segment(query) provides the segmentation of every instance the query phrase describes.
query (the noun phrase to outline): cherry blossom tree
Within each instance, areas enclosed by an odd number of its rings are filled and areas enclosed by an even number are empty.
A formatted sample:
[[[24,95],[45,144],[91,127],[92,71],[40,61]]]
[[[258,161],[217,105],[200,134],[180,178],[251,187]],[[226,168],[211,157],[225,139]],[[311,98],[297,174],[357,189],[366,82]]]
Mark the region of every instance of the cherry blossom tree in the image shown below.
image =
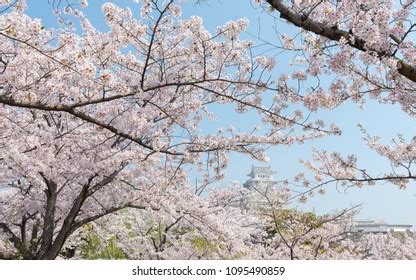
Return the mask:
[[[191,166],[199,170],[205,184],[222,178],[227,164],[227,154],[232,151],[247,154],[256,159],[265,160],[265,145],[290,144],[338,132],[336,127],[326,128],[323,123],[315,124],[305,119],[300,113],[288,114],[285,110],[290,102],[276,87],[270,73],[274,65],[273,59],[255,54],[252,50],[253,42],[239,39],[239,34],[247,28],[247,20],[230,21],[218,27],[215,34],[209,34],[199,16],[181,20],[181,8],[173,1],[144,0],[139,5],[140,15],[129,8],[122,8],[110,3],[103,4],[102,12],[110,31],[104,32],[95,28],[81,10],[71,5],[55,12],[61,18],[74,18],[83,29],[78,31],[64,24],[59,30],[46,28],[39,19],[33,19],[25,15],[25,1],[1,1],[0,35],[1,63],[0,88],[0,171],[0,183],[7,190],[0,198],[0,225],[2,240],[9,240],[13,246],[16,258],[33,259],[53,259],[58,256],[69,237],[84,225],[110,214],[130,208],[176,214],[168,201],[173,192],[187,187],[186,169]],[[214,105],[232,107],[243,116],[249,110],[257,112],[263,123],[265,130],[237,131],[233,127],[201,134],[200,129],[201,121],[215,117],[209,108]],[[272,96],[273,103],[262,101],[265,95]],[[87,5],[87,1],[82,1],[81,7]],[[179,199],[176,203],[187,203]]]
[[[265,188],[257,188],[250,191],[240,186],[235,186],[228,189],[211,191],[207,198],[197,197],[191,191],[181,193],[180,199],[185,198],[193,204],[177,203],[172,195],[168,205],[175,207],[175,211],[166,211],[126,210],[108,216],[93,223],[93,232],[101,239],[103,249],[114,242],[127,258],[136,259],[308,259],[327,258],[341,249],[348,250],[353,242],[341,246],[340,242],[348,238],[347,234],[351,232],[351,211],[344,211],[331,215],[320,217],[312,213],[303,213],[287,207],[288,191],[269,187]],[[74,258],[82,257],[83,239],[88,241],[88,229],[77,232],[67,243],[67,247],[76,251]]]
[[[240,39],[249,24],[246,19],[229,21],[210,34],[199,17],[182,18],[178,1],[141,0],[126,9],[109,2],[102,6],[102,14],[110,31],[102,31],[93,26],[81,9],[89,4],[85,0],[54,10],[62,28],[52,29],[25,14],[25,0],[0,0],[0,187],[0,258],[55,259],[86,238],[86,225],[102,238],[110,240],[129,258],[167,259],[172,258],[208,258],[223,259],[246,258],[362,258],[363,254],[377,258],[412,258],[411,249],[402,250],[402,254],[377,253],[390,252],[402,244],[410,244],[411,240],[387,236],[389,248],[376,248],[376,237],[364,237],[358,244],[346,237],[345,212],[319,217],[286,209],[287,193],[261,188],[250,194],[240,188],[213,191],[206,197],[200,195],[206,186],[223,178],[230,152],[237,152],[259,160],[266,160],[265,150],[268,146],[289,145],[339,133],[339,128],[311,118],[307,112],[339,106],[348,99],[361,103],[368,97],[382,102],[399,103],[406,113],[414,114],[414,47],[409,41],[414,26],[405,19],[411,17],[412,1],[403,2],[398,13],[389,12],[392,2],[372,1],[363,5],[324,1],[318,3],[268,1],[285,19],[306,30],[302,35],[303,47],[291,37],[281,37],[285,49],[301,49],[307,70],[274,78],[275,59],[255,52],[255,42]],[[329,175],[335,180],[356,183],[363,179],[378,180],[356,167],[353,155],[346,161],[336,154],[329,164],[341,173],[325,173],[315,165],[327,157],[318,152],[316,161],[305,165],[316,172],[322,186]],[[378,179],[404,184],[412,178],[411,169],[413,144],[398,144],[399,154],[392,148],[384,148],[377,138],[368,136],[369,146],[410,172],[402,177],[387,175]],[[243,123],[248,112],[256,113],[261,124],[248,129],[229,127],[202,131],[202,122],[215,119],[215,106],[236,110]],[[305,90],[292,87],[292,83],[317,78],[322,74],[337,75],[327,91],[320,87]],[[186,173],[192,168],[203,181],[194,189]],[[377,36],[364,42],[365,26],[373,28]],[[291,105],[302,106],[301,110],[288,110]],[[316,188],[300,175],[306,185]]]
[[[169,202],[169,207],[174,207],[176,211],[142,211],[132,210],[112,215],[108,220],[102,219],[96,223],[95,232],[101,234],[103,240],[108,240],[117,235],[116,243],[128,258],[135,259],[238,259],[256,256],[256,250],[252,241],[254,236],[262,235],[261,230],[254,225],[259,225],[259,220],[248,211],[237,206],[248,194],[246,189],[233,187],[228,189],[220,190],[216,189],[211,191],[207,197],[197,197],[189,190],[174,198]],[[183,200],[185,197],[189,203],[178,203],[173,200]]]
[[[115,258],[120,257],[134,259],[359,259],[415,259],[415,235],[410,232],[365,233],[356,231],[353,226],[353,219],[356,212],[355,208],[321,216],[308,212],[302,212],[288,207],[288,190],[267,187],[248,190],[239,186],[233,186],[232,188],[212,191],[207,198],[197,197],[189,190],[179,195],[192,201],[192,205],[175,203],[175,198],[168,204],[172,207],[178,207],[175,211],[165,212],[161,211],[127,210],[109,215],[93,223],[92,227],[84,228],[70,238],[65,251],[76,251],[70,256],[63,254],[62,257],[83,258]],[[93,251],[88,254],[84,251],[88,249]]]
[[[296,37],[279,33],[280,48],[296,52],[295,62],[298,68],[286,73],[280,77],[280,86],[288,90],[294,90],[294,85],[304,84],[302,88],[298,89],[300,102],[313,111],[324,109],[333,109],[349,101],[354,102],[361,106],[371,99],[384,104],[399,104],[404,112],[413,118],[415,114],[416,64],[416,48],[414,35],[416,24],[414,12],[416,8],[414,0],[398,1],[373,0],[369,1],[344,1],[269,0],[256,2],[267,10],[270,15],[278,16],[279,20],[300,29]],[[389,182],[401,188],[405,188],[416,179],[414,162],[416,148],[415,138],[409,140],[400,135],[389,144],[378,136],[370,136],[362,126],[365,144],[391,163],[385,170],[373,175],[367,166],[359,166],[357,155],[352,154],[345,156],[336,151],[314,150],[312,160],[303,160],[304,166],[315,174],[313,180],[301,173],[297,179],[309,188],[305,193],[321,189],[327,185],[334,183],[344,186],[356,186],[371,185],[381,181]],[[326,77],[330,77],[328,84],[320,83]]]

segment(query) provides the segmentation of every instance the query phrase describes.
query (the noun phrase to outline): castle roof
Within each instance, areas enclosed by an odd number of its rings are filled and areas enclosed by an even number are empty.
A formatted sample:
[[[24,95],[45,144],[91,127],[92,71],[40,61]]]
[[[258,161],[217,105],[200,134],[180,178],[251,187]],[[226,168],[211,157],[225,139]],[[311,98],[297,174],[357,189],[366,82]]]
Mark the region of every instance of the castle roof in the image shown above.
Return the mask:
[[[254,166],[253,164],[251,172],[246,176],[254,177],[254,175],[259,174],[266,174],[270,175],[276,173],[271,170],[270,166],[266,167],[264,167]]]

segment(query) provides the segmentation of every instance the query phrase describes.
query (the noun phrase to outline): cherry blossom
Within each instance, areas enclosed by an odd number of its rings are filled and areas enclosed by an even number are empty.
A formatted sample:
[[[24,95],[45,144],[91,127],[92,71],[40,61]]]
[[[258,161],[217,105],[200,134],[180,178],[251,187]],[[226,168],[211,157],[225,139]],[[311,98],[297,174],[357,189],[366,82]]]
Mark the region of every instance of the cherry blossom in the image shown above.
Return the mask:
[[[300,37],[280,36],[284,50],[301,53],[294,61],[297,68],[275,77],[276,57],[255,51],[256,42],[241,39],[249,24],[246,18],[223,23],[212,35],[205,27],[202,17],[182,18],[180,1],[134,0],[135,10],[108,2],[100,8],[109,31],[97,29],[82,12],[88,1],[79,1],[79,6],[53,7],[61,28],[52,29],[25,14],[26,1],[0,1],[0,185],[2,189],[0,199],[0,258],[45,259],[65,258],[72,249],[79,258],[79,246],[92,232],[105,242],[113,242],[127,258],[148,259],[237,259],[413,258],[412,235],[349,236],[354,212],[348,210],[326,215],[300,212],[289,207],[290,194],[285,183],[274,188],[260,185],[250,191],[237,186],[222,189],[209,187],[224,178],[230,152],[236,152],[264,162],[268,160],[266,149],[271,146],[291,145],[342,133],[338,126],[311,117],[308,113],[340,106],[348,99],[363,105],[368,98],[384,103],[397,103],[412,117],[415,113],[414,44],[410,40],[414,26],[405,19],[412,16],[413,1],[405,1],[393,12],[393,1],[318,1],[267,1],[288,21],[303,29]],[[388,146],[377,137],[365,135],[364,141],[381,156],[388,158],[403,173],[392,172],[376,178],[359,166],[356,155],[344,157],[340,153],[315,150],[312,161],[304,160],[304,165],[315,174],[312,181],[303,171],[295,179],[307,189],[298,195],[303,201],[316,190],[323,194],[325,185],[331,182],[361,186],[385,179],[403,188],[413,179],[412,165],[416,143],[400,138]],[[260,121],[252,129],[242,130],[238,124],[202,132],[202,122],[216,119],[215,106],[234,109],[244,123],[254,111]],[[304,85],[322,75],[335,75],[330,85],[305,89]],[[194,186],[190,183],[189,169],[197,172],[201,181]]]

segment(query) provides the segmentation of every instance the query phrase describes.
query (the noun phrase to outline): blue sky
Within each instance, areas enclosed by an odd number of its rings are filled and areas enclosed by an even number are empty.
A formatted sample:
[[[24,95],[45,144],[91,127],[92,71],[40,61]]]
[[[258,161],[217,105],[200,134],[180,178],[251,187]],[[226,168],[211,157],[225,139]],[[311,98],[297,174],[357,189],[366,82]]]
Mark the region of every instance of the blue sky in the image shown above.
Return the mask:
[[[302,145],[295,145],[290,147],[280,146],[269,149],[267,154],[270,159],[271,168],[278,173],[274,176],[279,180],[291,178],[301,170],[300,158],[309,158],[311,154],[311,147],[325,148],[331,151],[337,150],[344,154],[354,153],[358,155],[360,164],[378,175],[388,168],[388,162],[382,159],[367,148],[361,139],[363,136],[357,125],[362,124],[371,135],[380,135],[387,144],[397,133],[403,134],[407,139],[416,135],[414,120],[401,111],[398,106],[380,104],[373,102],[368,102],[362,111],[356,104],[347,103],[333,111],[323,111],[315,114],[315,118],[323,118],[327,123],[335,122],[344,131],[341,137],[330,137]],[[334,186],[330,186],[326,189],[327,193],[323,196],[316,195],[307,203],[297,207],[309,210],[313,209],[320,213],[330,212],[359,204],[364,204],[359,217],[364,218],[382,219],[392,223],[403,223],[416,225],[416,204],[416,189],[412,183],[407,190],[401,190],[389,184],[385,183],[373,187],[343,189],[336,190]],[[250,20],[249,32],[272,42],[277,39],[273,27],[275,23],[269,15],[260,9],[253,6],[249,0],[209,0],[197,6],[194,1],[187,1],[184,5],[183,16],[200,15],[203,19],[207,29],[214,33],[216,27],[230,20],[245,17]],[[232,181],[244,182],[252,164],[259,164],[245,156],[232,154],[226,178],[220,185],[225,186]],[[52,5],[46,0],[27,0],[29,15],[42,19],[46,27],[57,27],[55,18],[51,15]],[[97,0],[89,0],[90,5],[85,11],[93,24],[99,28],[105,28],[102,20],[101,5],[107,1]],[[215,111],[219,114],[218,120],[211,123],[205,123],[203,127],[208,128],[229,124],[236,126],[239,118],[228,108]],[[287,65],[294,54],[278,56],[276,75],[287,69]],[[281,33],[293,34],[296,29],[282,22],[277,21],[276,26]],[[128,4],[138,15],[138,6],[129,0],[113,1],[123,6]],[[248,123],[254,123],[258,120],[252,113],[248,118]],[[249,33],[244,36],[250,38]]]

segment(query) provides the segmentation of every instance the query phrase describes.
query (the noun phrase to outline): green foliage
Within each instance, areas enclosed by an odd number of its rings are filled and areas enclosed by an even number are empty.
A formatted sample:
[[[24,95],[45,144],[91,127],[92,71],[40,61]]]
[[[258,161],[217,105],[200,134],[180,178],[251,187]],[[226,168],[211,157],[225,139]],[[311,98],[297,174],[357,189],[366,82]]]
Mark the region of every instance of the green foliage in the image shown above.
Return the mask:
[[[313,249],[319,241],[318,242],[319,236],[309,236],[309,238],[305,240],[299,240],[304,234],[312,229],[317,229],[323,226],[322,222],[325,217],[321,217],[311,212],[301,212],[294,209],[280,209],[272,212],[272,214],[268,216],[266,230],[267,235],[266,239],[271,239],[278,234],[280,235],[290,242],[299,242],[298,245],[305,249]],[[323,250],[319,250],[319,253],[323,253]]]
[[[104,240],[97,235],[94,231],[91,225],[87,226],[88,235],[84,243],[81,247],[81,258],[90,260],[97,259],[126,259],[126,255],[124,253],[121,249],[117,247],[116,242],[116,237],[114,236],[108,240]]]
[[[226,248],[223,243],[219,240],[209,240],[201,236],[194,236],[190,241],[194,249],[203,255],[207,257],[216,252],[226,250]],[[228,258],[231,259],[239,259],[245,256],[247,254],[243,252],[238,252]]]
[[[319,228],[322,222],[322,218],[311,212],[300,212],[293,209],[279,209],[273,213],[272,217],[272,221],[271,228],[269,234],[275,232],[277,226],[282,232],[297,225],[302,225],[306,227],[313,228]]]
[[[216,247],[216,245],[203,237],[197,236],[191,240],[192,247],[201,252],[205,254],[208,254],[214,251]]]

